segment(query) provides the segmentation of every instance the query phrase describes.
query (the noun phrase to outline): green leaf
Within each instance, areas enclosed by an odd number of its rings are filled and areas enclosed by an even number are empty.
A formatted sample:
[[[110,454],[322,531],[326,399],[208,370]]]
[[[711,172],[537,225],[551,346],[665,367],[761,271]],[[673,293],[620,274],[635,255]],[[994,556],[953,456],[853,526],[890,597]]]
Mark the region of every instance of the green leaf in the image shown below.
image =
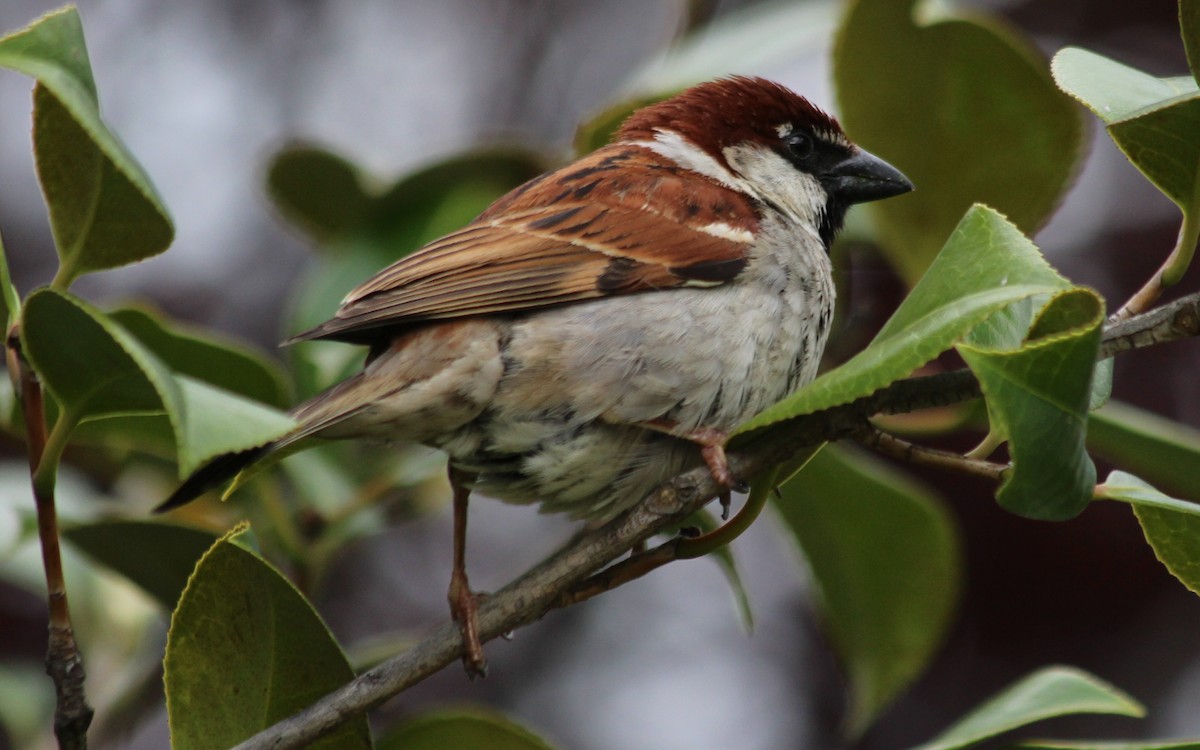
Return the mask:
[[[1067,667],[1049,667],[1027,676],[977,708],[934,740],[915,750],[956,750],[973,746],[1004,733],[1044,719],[1071,714],[1113,714],[1137,717],[1144,716],[1144,709],[1136,702],[1114,687],[1083,671]]]
[[[358,228],[367,220],[372,199],[364,183],[367,177],[359,172],[356,166],[339,156],[316,146],[297,144],[278,152],[270,164],[267,177],[268,193],[283,216],[323,243]]]
[[[678,40],[658,59],[654,60],[633,76],[629,89],[641,93],[661,93],[675,91],[700,82],[739,72],[774,69],[795,62],[798,57],[807,53],[822,55],[835,29],[841,4],[830,0],[798,3],[787,0],[755,3],[724,13]]]
[[[0,65],[35,77],[33,139],[38,172],[47,203],[61,264],[54,285],[64,289],[80,274],[132,263],[160,253],[172,242],[174,230],[169,214],[140,165],[102,121],[79,14],[70,6],[46,15],[26,28],[0,39]]]
[[[552,746],[528,730],[500,714],[480,709],[473,708],[429,713],[412,718],[386,734],[377,744],[377,750],[456,750],[470,748],[486,748],[490,750],[552,750]]]
[[[1200,505],[1169,497],[1137,477],[1122,471],[1114,471],[1097,490],[1097,497],[1130,503],[1148,541],[1158,558],[1170,572],[1194,593],[1200,594]]]
[[[170,523],[139,521],[103,521],[74,527],[64,530],[63,537],[94,560],[121,574],[140,587],[161,604],[169,612],[174,609],[198,561],[217,540],[217,536],[209,531]]]
[[[318,242],[337,250],[342,246],[334,241],[356,236],[369,239],[376,252],[390,261],[468,222],[492,202],[512,188],[540,174],[545,168],[541,161],[521,150],[493,150],[468,152],[440,161],[389,184],[368,174],[344,158],[315,146],[296,146],[275,154],[268,171],[268,192],[283,215],[311,233]]]
[[[388,186],[342,158],[313,147],[286,149],[275,156],[268,174],[269,192],[283,214],[308,230],[326,252],[322,261],[302,282],[292,300],[288,335],[316,326],[334,313],[347,291],[392,262],[423,245],[468,223],[501,195],[544,170],[540,161],[525,152],[506,150],[468,152],[434,164],[406,176]],[[361,363],[361,352],[356,348],[304,343],[290,347],[301,395],[314,393],[345,377]],[[353,190],[359,197],[347,198],[342,190]]]
[[[1179,14],[1181,34],[1187,57],[1190,71],[1194,80],[1200,83],[1200,4],[1192,0],[1179,0]]]
[[[773,423],[853,401],[906,376],[942,353],[991,316],[1016,302],[1041,295],[1050,295],[1070,285],[1044,261],[1036,247],[1002,216],[987,207],[975,206],[965,215],[932,266],[868,347],[850,360],[740,426],[735,434],[762,428]]]
[[[582,155],[593,151],[609,143],[615,133],[628,117],[639,109],[662,100],[678,92],[678,89],[646,94],[623,100],[604,109],[583,122],[577,128],[573,141],[575,152]]]
[[[77,421],[102,417],[164,413],[169,417],[175,438],[181,475],[188,474],[216,455],[256,447],[287,433],[295,423],[287,416],[261,404],[215,388],[184,375],[176,375],[130,333],[80,299],[51,289],[40,289],[25,301],[22,331],[23,349],[61,408]]]
[[[288,408],[290,395],[284,374],[276,364],[254,350],[236,343],[219,339],[209,332],[200,332],[168,324],[160,315],[147,309],[130,307],[110,312],[109,317],[134,336],[177,374],[183,374],[230,392],[279,408]]]
[[[1181,467],[1200,466],[1200,430],[1120,402],[1109,402],[1104,408],[1091,414],[1088,427],[1088,447],[1111,463],[1119,465],[1180,497],[1200,500],[1200,473],[1192,471],[1180,471]]]
[[[847,726],[855,736],[868,729],[872,719],[921,673],[942,641],[958,599],[961,556],[955,525],[936,498],[909,478],[864,455],[829,446],[819,453],[783,489],[783,498],[775,503],[778,511],[805,556],[820,590],[827,630],[846,671],[852,694]]]
[[[985,397],[994,430],[1008,438],[1012,463],[997,492],[997,502],[1012,512],[1032,518],[1058,520],[1076,516],[1089,503],[1095,482],[1095,468],[1085,449],[1087,414],[1091,396],[1091,376],[1095,366],[1104,315],[1102,300],[1091,290],[1071,289],[1050,300],[1035,321],[1025,344],[1017,349],[986,349],[961,343],[957,349],[977,377]]]
[[[866,207],[875,222],[883,249],[908,283],[916,283],[963,212],[978,201],[995,207],[1027,234],[1032,234],[1058,205],[1077,168],[1083,145],[1081,114],[1055,88],[1040,53],[1013,28],[974,12],[969,18],[931,17],[926,3],[915,0],[857,0],[849,5],[833,51],[834,79],[842,122],[853,140],[899,167],[918,187],[913,193]]]
[[[244,526],[217,542],[201,559],[180,600],[172,618],[164,661],[168,716],[174,750],[227,748],[301,709],[355,677],[345,657],[321,619],[306,600],[274,567],[236,542]],[[367,718],[361,715],[311,746],[321,748],[371,748]]]
[[[1175,741],[1153,740],[1127,741],[1090,741],[1086,740],[1072,741],[1048,740],[1030,740],[1007,746],[1005,750],[1200,750],[1200,741]]]
[[[752,633],[754,628],[753,612],[748,593],[743,582],[730,544],[725,544],[712,552],[711,557],[717,563],[725,577],[733,596],[735,608],[743,627],[747,633]],[[701,509],[680,523],[679,528],[695,527],[705,534],[720,528],[722,524],[713,514],[704,509]]]
[[[1188,77],[1158,78],[1089,51],[1077,48],[1065,48],[1055,55],[1052,69],[1059,86],[1089,108],[1105,123],[1112,138],[1134,165],[1175,203],[1186,210],[1195,203],[1200,165],[1200,140],[1194,136],[1200,129],[1200,93],[1195,79]]]
[[[3,306],[0,310],[0,321],[3,321],[5,336],[15,321],[15,317],[19,313],[21,306],[19,294],[12,280],[4,249],[3,242],[0,238],[0,302]]]

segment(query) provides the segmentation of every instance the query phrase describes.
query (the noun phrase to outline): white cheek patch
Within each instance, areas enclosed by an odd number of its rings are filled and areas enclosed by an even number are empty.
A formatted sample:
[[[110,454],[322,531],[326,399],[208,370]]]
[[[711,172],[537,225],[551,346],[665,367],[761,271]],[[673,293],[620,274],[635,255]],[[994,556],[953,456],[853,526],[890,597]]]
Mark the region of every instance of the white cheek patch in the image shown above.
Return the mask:
[[[828,195],[816,177],[800,170],[778,154],[768,149],[753,145],[743,144],[726,148],[724,152],[726,159],[740,178],[739,182],[762,200],[780,207],[796,222],[807,227],[816,227],[825,211]]]

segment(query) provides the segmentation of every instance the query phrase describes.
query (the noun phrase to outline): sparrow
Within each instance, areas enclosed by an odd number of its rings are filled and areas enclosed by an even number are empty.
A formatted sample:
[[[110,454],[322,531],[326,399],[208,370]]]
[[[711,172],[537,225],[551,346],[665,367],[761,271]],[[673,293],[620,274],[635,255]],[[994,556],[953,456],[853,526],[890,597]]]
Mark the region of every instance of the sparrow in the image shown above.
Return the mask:
[[[368,347],[364,370],[293,409],[295,431],[261,448],[217,458],[187,479],[159,510],[174,508],[219,485],[264,455],[307,438],[407,440],[447,452],[454,510],[454,558],[448,600],[462,632],[467,674],[482,675],[486,667],[476,627],[476,595],[469,589],[464,560],[468,495],[472,492],[600,523],[639,502],[656,486],[691,466],[705,464],[720,487],[732,486],[723,446],[731,429],[814,378],[829,333],[835,294],[828,251],[851,205],[901,195],[914,187],[900,171],[852,143],[834,118],[778,83],[740,75],[704,83],[631,114],[607,146],[515,188],[466,226],[400,259],[351,291],[330,320],[291,339],[347,342]]]

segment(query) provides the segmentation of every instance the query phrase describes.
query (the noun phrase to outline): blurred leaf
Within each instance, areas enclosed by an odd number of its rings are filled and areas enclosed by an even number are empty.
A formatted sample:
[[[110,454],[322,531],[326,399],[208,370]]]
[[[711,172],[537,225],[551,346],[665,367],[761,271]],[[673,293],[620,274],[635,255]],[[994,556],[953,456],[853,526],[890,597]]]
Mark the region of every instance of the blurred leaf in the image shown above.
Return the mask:
[[[24,661],[9,657],[0,667],[0,736],[13,743],[12,747],[35,748],[39,739],[45,740],[43,733],[54,712],[55,706],[55,697],[52,684],[47,680],[44,667],[32,661]]]
[[[918,0],[857,0],[849,5],[834,48],[834,79],[842,122],[853,140],[899,167],[918,187],[913,193],[869,206],[884,251],[910,285],[917,282],[964,211],[977,202],[993,206],[1027,234],[1032,234],[1058,205],[1075,172],[1082,152],[1083,130],[1079,111],[1056,89],[1039,52],[1015,30],[989,17],[934,18]]]
[[[623,98],[589,117],[577,129],[574,141],[576,154],[587,153],[607,144],[620,124],[636,110],[671,96],[685,88],[702,82],[745,71],[769,69],[795,60],[806,53],[823,54],[837,22],[839,4],[830,0],[820,0],[800,3],[793,0],[761,2],[723,14],[710,23],[705,23],[675,42],[661,55],[632,76]]]
[[[754,631],[754,616],[749,596],[742,579],[730,544],[725,544],[708,555],[718,564],[730,587],[736,611],[743,628],[748,634]],[[679,528],[696,527],[704,535],[721,527],[722,523],[716,516],[702,508],[680,524]]]
[[[1200,83],[1200,4],[1192,0],[1179,0],[1179,15],[1182,38],[1191,73],[1194,80]]]
[[[268,169],[268,189],[282,215],[313,231],[314,239],[340,254],[345,248],[340,241],[357,235],[379,256],[391,262],[431,240],[466,224],[505,192],[545,171],[545,164],[527,152],[501,149],[467,152],[438,162],[405,176],[389,186],[339,156],[313,146],[288,148],[276,154]],[[352,242],[349,249],[365,249]]]
[[[34,150],[61,264],[54,284],[65,289],[79,274],[128,264],[163,252],[173,239],[174,229],[166,209],[142,168],[102,121],[80,20],[76,9],[70,6],[46,15],[24,29],[0,39],[0,65],[30,75],[38,81],[34,91]]]
[[[721,15],[711,23],[705,24],[670,46],[660,59],[654,60],[632,79],[631,90],[638,93],[664,93],[730,74],[776,68],[793,62],[804,53],[823,54],[835,30],[841,3],[825,0],[803,2],[773,0],[751,4]]]
[[[0,310],[0,320],[4,325],[4,335],[6,335],[15,320],[15,316],[19,313],[21,305],[19,294],[13,284],[5,253],[2,239],[0,239],[0,305],[4,305]]]
[[[1094,411],[1103,407],[1110,401],[1112,391],[1114,367],[1115,361],[1111,358],[1096,362],[1094,369],[1088,407],[1089,411]]]
[[[608,144],[617,130],[632,113],[639,109],[662,100],[678,92],[678,89],[651,94],[647,94],[623,100],[607,107],[583,122],[577,127],[573,142],[576,154],[587,154]]]
[[[941,643],[957,603],[962,563],[956,527],[939,502],[928,491],[874,459],[830,445],[820,452],[786,485],[776,506],[805,556],[821,593],[826,629],[845,668],[852,695],[847,727],[855,737],[865,731],[875,717],[922,672]]]
[[[1116,741],[1096,741],[1028,740],[1005,746],[1005,750],[1200,750],[1200,741],[1158,740]]]
[[[464,750],[471,748],[494,750],[552,750],[552,746],[528,730],[498,713],[479,709],[460,709],[423,714],[410,719],[384,735],[376,745],[377,750]]]
[[[1002,216],[987,207],[975,206],[965,215],[932,266],[868,347],[850,360],[740,426],[736,432],[743,433],[791,418],[852,401],[907,376],[942,353],[983,321],[1013,303],[1040,295],[1049,295],[1070,285],[1044,261],[1036,247]]]
[[[168,324],[159,314],[140,308],[124,308],[110,313],[109,317],[134,336],[177,374],[183,374],[238,395],[283,409],[289,406],[290,397],[284,374],[276,364],[249,348],[233,342],[220,340],[209,332],[196,332]]]
[[[379,181],[337,156],[312,147],[284,150],[273,159],[268,178],[271,195],[284,214],[304,227],[324,226],[313,235],[326,252],[319,265],[302,281],[292,299],[288,335],[319,325],[334,313],[347,292],[389,264],[437,238],[466,225],[497,198],[545,170],[542,162],[528,153],[510,150],[467,152],[409,174],[385,189]],[[325,343],[306,342],[290,347],[300,396],[310,395],[342,379],[361,364],[362,352],[358,347],[332,347]],[[362,190],[364,203],[338,209],[337,218],[304,212],[307,206],[338,206],[344,198],[326,194],[348,180],[352,175]],[[322,182],[331,173],[343,175],[330,183]]]
[[[1148,542],[1163,565],[1192,592],[1200,594],[1200,505],[1169,497],[1137,477],[1121,471],[1114,471],[1097,490],[1097,497],[1130,503]]]
[[[113,321],[78,298],[50,289],[40,289],[26,300],[21,334],[24,351],[58,403],[76,422],[102,416],[165,413],[170,419],[176,443],[181,474],[188,474],[213,456],[260,446],[295,427],[289,416],[183,375],[175,375],[136,339]]]
[[[322,243],[361,227],[368,218],[371,200],[363,183],[364,178],[354,165],[337,155],[318,147],[298,144],[286,148],[277,153],[270,164],[267,177],[268,193],[283,216]]]
[[[1200,92],[1195,79],[1188,77],[1158,78],[1089,51],[1077,48],[1065,48],[1055,55],[1052,68],[1058,85],[1089,108],[1105,123],[1112,138],[1133,164],[1175,203],[1186,210],[1194,204],[1200,159],[1200,140],[1194,136],[1200,129]]]
[[[173,749],[227,748],[292,714],[355,677],[343,653],[311,605],[275,568],[236,542],[245,525],[218,541],[201,559],[187,585],[172,618],[164,660],[168,715]],[[322,748],[370,748],[371,744],[366,716],[359,716],[312,746]]]
[[[980,706],[932,741],[914,750],[956,750],[973,746],[1012,730],[1044,719],[1071,714],[1113,714],[1137,717],[1144,716],[1144,708],[1114,687],[1083,671],[1067,667],[1050,667],[1038,671],[1022,679]]]
[[[199,559],[218,539],[212,532],[171,523],[142,521],[103,521],[70,528],[62,533],[66,539],[93,559],[126,577],[163,605],[167,613],[174,609],[185,586]]]
[[[1025,344],[1015,349],[986,349],[960,343],[958,350],[981,384],[994,430],[1008,439],[1012,466],[1005,474],[996,496],[999,503],[1010,512],[1037,519],[1060,520],[1076,516],[1089,503],[1095,483],[1095,468],[1084,447],[1092,372],[1095,366],[1104,315],[1103,301],[1091,290],[1076,288],[1052,298],[1035,321]]]
[[[1200,466],[1200,430],[1120,402],[1109,402],[1104,408],[1091,414],[1088,426],[1088,447],[1112,463],[1119,465],[1184,498],[1200,500],[1200,473],[1192,471],[1180,471],[1181,467]]]

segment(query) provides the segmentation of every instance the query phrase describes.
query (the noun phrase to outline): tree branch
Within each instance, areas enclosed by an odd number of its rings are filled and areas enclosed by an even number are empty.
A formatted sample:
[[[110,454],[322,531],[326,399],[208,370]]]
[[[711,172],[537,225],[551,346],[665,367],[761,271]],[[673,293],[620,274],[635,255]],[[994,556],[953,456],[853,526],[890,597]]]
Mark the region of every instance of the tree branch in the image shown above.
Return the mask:
[[[699,467],[678,476],[658,488],[642,502],[600,528],[584,532],[576,541],[479,603],[480,640],[487,641],[540,618],[550,609],[584,599],[594,584],[636,578],[643,562],[657,568],[659,559],[673,554],[670,541],[582,583],[614,560],[668,526],[680,522],[714,498],[719,491],[706,468]],[[870,428],[868,419],[878,413],[895,414],[956,403],[980,397],[979,385],[968,369],[899,381],[863,398],[772,426],[733,441],[727,454],[733,476],[751,477],[788,460],[806,448],[822,442],[855,436]],[[238,745],[235,750],[279,750],[302,747],[333,730],[347,719],[371,709],[458,659],[463,646],[458,626],[446,622],[419,644],[366,672],[303,711],[280,722]],[[1105,333],[1099,358],[1200,333],[1200,293],[1110,327]]]
[[[54,732],[62,750],[87,750],[87,730],[93,718],[93,710],[87,702],[84,689],[85,675],[82,658],[74,637],[61,558],[53,477],[57,469],[58,453],[47,450],[48,444],[54,444],[47,436],[41,383],[23,355],[18,331],[14,326],[6,341],[6,360],[14,390],[20,399],[26,428],[27,447],[48,598],[48,642],[45,669],[55,685],[56,703],[54,718]]]

